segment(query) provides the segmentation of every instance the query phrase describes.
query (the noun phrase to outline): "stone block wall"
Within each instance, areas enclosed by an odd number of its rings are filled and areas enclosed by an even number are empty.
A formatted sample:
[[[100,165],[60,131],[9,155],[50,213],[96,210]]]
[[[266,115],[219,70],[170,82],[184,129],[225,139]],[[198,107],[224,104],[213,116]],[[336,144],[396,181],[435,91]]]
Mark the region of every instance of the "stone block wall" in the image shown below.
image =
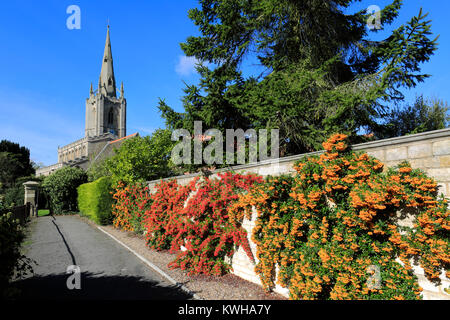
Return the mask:
[[[434,177],[439,184],[439,192],[444,194],[446,197],[450,197],[450,129],[443,129],[419,134],[383,140],[353,146],[354,150],[364,150],[384,163],[386,167],[391,167],[396,165],[405,160],[409,162],[413,168],[421,169],[431,176]]]
[[[450,129],[443,129],[434,131],[365,143],[352,146],[353,150],[363,150],[377,158],[385,164],[385,168],[396,165],[405,160],[410,162],[412,167],[420,169],[436,179],[439,185],[439,192],[449,199],[450,195]],[[293,165],[298,159],[315,154],[320,154],[321,152],[304,154],[281,158],[276,161],[265,161],[253,164],[241,165],[232,167],[233,171],[241,173],[254,173],[262,176],[294,173]],[[438,299],[450,299],[450,294],[445,293],[444,288],[450,288],[450,282],[446,279],[444,274],[441,275],[442,284],[437,286],[428,281],[424,276],[423,269],[418,266],[414,266],[414,270],[423,289],[423,296],[425,300]],[[253,283],[261,284],[259,277],[254,271],[254,265],[247,256],[243,249],[239,248],[231,260],[234,274]],[[247,231],[253,254],[256,260],[256,246],[251,240],[252,231],[255,224],[256,212],[254,212],[251,220],[244,219],[243,226]],[[200,174],[190,174],[165,179],[163,180],[177,179],[178,183],[184,185]],[[287,297],[288,290],[277,285],[275,291]],[[148,183],[150,190],[153,191],[155,185],[161,180],[155,180]],[[214,173],[227,171],[227,169],[214,170]]]
[[[45,167],[37,169],[36,171],[36,175],[37,177],[42,176],[47,176],[59,169],[63,167],[62,163],[58,163],[50,166]]]

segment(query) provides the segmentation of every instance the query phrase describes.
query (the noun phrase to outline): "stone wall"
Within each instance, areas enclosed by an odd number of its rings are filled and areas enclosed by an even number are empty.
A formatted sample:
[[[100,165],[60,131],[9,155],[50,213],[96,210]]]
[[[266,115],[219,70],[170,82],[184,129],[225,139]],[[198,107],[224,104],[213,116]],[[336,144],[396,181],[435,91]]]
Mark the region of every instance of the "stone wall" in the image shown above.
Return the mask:
[[[55,171],[63,167],[63,165],[62,163],[58,163],[50,166],[45,167],[37,169],[36,171],[36,175],[37,177],[42,176],[47,176],[54,172]]]
[[[352,146],[353,150],[363,150],[377,158],[385,164],[385,168],[396,165],[405,160],[409,161],[413,168],[418,168],[435,178],[439,185],[439,192],[450,198],[450,129],[444,129],[429,132],[359,144]],[[231,167],[235,171],[241,173],[255,173],[262,176],[294,173],[293,165],[298,159],[315,154],[319,154],[322,152],[316,152],[281,158],[276,161],[265,161],[253,164],[242,165]],[[450,299],[450,295],[444,292],[444,288],[450,288],[450,283],[443,273],[441,277],[443,283],[439,286],[435,286],[426,279],[422,268],[415,265],[414,269],[423,290],[424,299]],[[241,247],[231,259],[234,274],[254,283],[261,284],[258,276],[254,271],[254,266]],[[177,179],[178,183],[184,185],[188,183],[199,173],[168,178],[163,180]],[[250,236],[256,217],[255,211],[251,220],[244,219],[243,226]],[[288,290],[277,286],[275,291],[287,296]],[[160,180],[148,182],[150,190],[154,192],[154,187]],[[256,245],[250,241],[250,246],[256,258]],[[215,170],[213,175],[219,172],[227,171],[228,169]]]

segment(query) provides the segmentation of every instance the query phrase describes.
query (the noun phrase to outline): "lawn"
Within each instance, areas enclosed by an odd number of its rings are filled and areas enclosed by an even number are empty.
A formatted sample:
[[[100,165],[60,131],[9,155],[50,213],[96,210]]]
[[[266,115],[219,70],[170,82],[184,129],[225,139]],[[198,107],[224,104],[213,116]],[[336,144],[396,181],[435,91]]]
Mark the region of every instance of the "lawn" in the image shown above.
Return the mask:
[[[45,216],[49,214],[49,209],[41,209],[39,210],[38,211],[38,217],[40,217]]]

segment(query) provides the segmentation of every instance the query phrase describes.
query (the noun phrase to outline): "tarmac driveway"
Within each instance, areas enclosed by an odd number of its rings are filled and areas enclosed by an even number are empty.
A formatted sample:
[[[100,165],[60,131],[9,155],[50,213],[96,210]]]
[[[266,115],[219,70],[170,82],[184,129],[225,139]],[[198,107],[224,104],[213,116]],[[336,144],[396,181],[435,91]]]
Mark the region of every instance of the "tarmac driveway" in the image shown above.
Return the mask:
[[[33,266],[34,276],[15,282],[22,291],[22,299],[129,299],[178,299],[191,299],[190,295],[175,286],[147,266],[132,253],[104,233],[75,216],[47,216],[34,219],[31,223],[31,231],[30,244],[25,247],[25,255],[38,263]],[[67,273],[68,267],[75,271],[79,268],[80,273]],[[79,283],[80,289],[76,289]],[[72,289],[68,288],[67,282]]]

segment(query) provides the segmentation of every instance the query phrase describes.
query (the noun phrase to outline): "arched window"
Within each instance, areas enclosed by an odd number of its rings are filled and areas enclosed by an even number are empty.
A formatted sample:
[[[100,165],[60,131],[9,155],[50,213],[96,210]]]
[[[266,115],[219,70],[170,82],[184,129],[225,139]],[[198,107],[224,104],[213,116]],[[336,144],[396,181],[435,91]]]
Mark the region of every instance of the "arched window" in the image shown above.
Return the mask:
[[[113,109],[110,109],[109,113],[108,114],[108,125],[113,125],[114,119],[114,113]]]

